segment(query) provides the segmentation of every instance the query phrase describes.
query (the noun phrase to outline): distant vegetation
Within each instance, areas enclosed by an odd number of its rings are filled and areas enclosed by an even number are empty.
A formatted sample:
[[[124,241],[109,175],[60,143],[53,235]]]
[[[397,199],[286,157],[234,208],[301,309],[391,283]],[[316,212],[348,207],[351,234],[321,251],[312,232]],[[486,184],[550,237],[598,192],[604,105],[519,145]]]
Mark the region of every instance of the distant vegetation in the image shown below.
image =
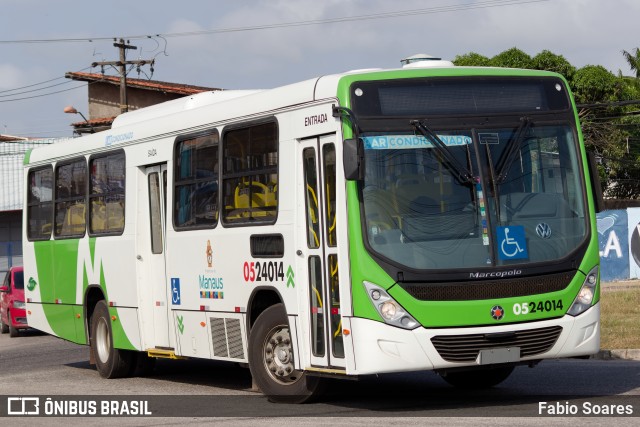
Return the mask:
[[[456,56],[453,62],[458,66],[489,66],[546,70],[556,72],[564,76],[573,92],[578,108],[578,112],[587,149],[594,152],[600,161],[600,176],[605,193],[605,197],[619,199],[640,199],[640,49],[636,48],[630,52],[625,50],[621,51],[635,75],[624,77],[620,71],[616,75],[599,65],[588,65],[578,69],[571,64],[561,55],[545,50],[532,57],[521,50],[513,47],[490,58],[474,52]]]

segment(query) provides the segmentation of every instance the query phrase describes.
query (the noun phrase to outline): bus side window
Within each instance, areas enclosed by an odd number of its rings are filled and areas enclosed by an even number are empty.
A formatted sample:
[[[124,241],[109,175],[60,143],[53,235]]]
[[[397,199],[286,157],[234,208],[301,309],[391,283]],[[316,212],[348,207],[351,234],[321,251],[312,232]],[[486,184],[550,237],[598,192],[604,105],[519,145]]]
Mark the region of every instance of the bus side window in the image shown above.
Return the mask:
[[[86,213],[85,215],[86,197],[87,167],[85,157],[78,160],[56,166],[55,175],[55,183],[56,183],[54,208],[55,216],[54,236],[62,238],[83,236],[85,232]]]
[[[27,235],[30,240],[45,240],[51,238],[53,209],[52,197],[53,191],[53,170],[50,165],[45,168],[30,170],[28,176],[29,187],[27,197]]]
[[[119,234],[124,230],[125,194],[125,153],[120,151],[103,156],[91,158],[90,163],[89,208],[89,231],[91,235]]]
[[[175,166],[174,175],[175,184],[174,199],[174,224],[177,229],[212,228],[218,221],[218,190],[219,186],[218,169],[218,152],[219,140],[218,131],[214,129],[204,134],[179,138],[174,150],[174,162]]]
[[[223,220],[226,224],[257,223],[275,223],[277,211],[278,168],[278,151],[277,126],[275,122],[270,122],[247,127],[232,129],[223,134],[223,154],[224,162],[222,174],[223,192]]]

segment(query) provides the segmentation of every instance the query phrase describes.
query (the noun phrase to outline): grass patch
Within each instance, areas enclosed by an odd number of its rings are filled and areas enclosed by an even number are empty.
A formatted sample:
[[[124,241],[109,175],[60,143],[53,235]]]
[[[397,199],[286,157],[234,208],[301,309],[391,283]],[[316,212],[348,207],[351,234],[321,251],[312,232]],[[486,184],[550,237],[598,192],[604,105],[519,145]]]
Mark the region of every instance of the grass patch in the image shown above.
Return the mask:
[[[606,290],[601,293],[601,348],[609,350],[614,349],[625,349],[629,348],[636,349],[640,348],[640,288],[620,290]]]

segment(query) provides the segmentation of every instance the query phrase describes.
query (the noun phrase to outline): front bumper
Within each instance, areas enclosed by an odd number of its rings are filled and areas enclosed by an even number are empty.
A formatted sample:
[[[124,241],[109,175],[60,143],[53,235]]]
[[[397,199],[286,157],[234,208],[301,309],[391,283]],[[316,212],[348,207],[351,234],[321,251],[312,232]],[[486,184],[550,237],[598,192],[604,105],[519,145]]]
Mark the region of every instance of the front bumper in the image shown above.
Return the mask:
[[[599,352],[600,338],[600,305],[598,303],[577,317],[566,315],[562,318],[524,323],[491,326],[460,328],[427,329],[422,327],[414,330],[406,330],[390,326],[383,323],[361,318],[351,318],[350,321],[354,360],[354,370],[349,369],[349,373],[360,375],[379,373],[442,369],[476,366],[481,363],[477,360],[458,362],[447,360],[441,355],[431,341],[432,337],[477,335],[507,334],[554,327],[558,326],[562,328],[554,344],[541,353],[521,356],[515,363],[546,359],[591,355]],[[495,348],[505,347],[499,343],[496,343]]]

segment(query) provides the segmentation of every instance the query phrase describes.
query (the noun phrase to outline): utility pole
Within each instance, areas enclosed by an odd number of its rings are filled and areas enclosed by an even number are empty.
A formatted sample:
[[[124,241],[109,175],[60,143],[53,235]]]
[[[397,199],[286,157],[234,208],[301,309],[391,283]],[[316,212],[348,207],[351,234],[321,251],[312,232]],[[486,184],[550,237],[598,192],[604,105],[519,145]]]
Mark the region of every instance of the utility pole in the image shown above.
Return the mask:
[[[128,65],[133,65],[142,66],[148,64],[153,65],[155,60],[138,60],[126,61],[126,50],[130,49],[134,50],[138,47],[125,43],[125,40],[121,38],[119,42],[115,42],[113,46],[119,48],[119,61],[110,61],[96,62],[92,63],[92,67],[101,66],[111,66],[118,67],[120,76],[120,109],[122,114],[128,111],[127,93],[126,74],[127,74],[126,67]]]

